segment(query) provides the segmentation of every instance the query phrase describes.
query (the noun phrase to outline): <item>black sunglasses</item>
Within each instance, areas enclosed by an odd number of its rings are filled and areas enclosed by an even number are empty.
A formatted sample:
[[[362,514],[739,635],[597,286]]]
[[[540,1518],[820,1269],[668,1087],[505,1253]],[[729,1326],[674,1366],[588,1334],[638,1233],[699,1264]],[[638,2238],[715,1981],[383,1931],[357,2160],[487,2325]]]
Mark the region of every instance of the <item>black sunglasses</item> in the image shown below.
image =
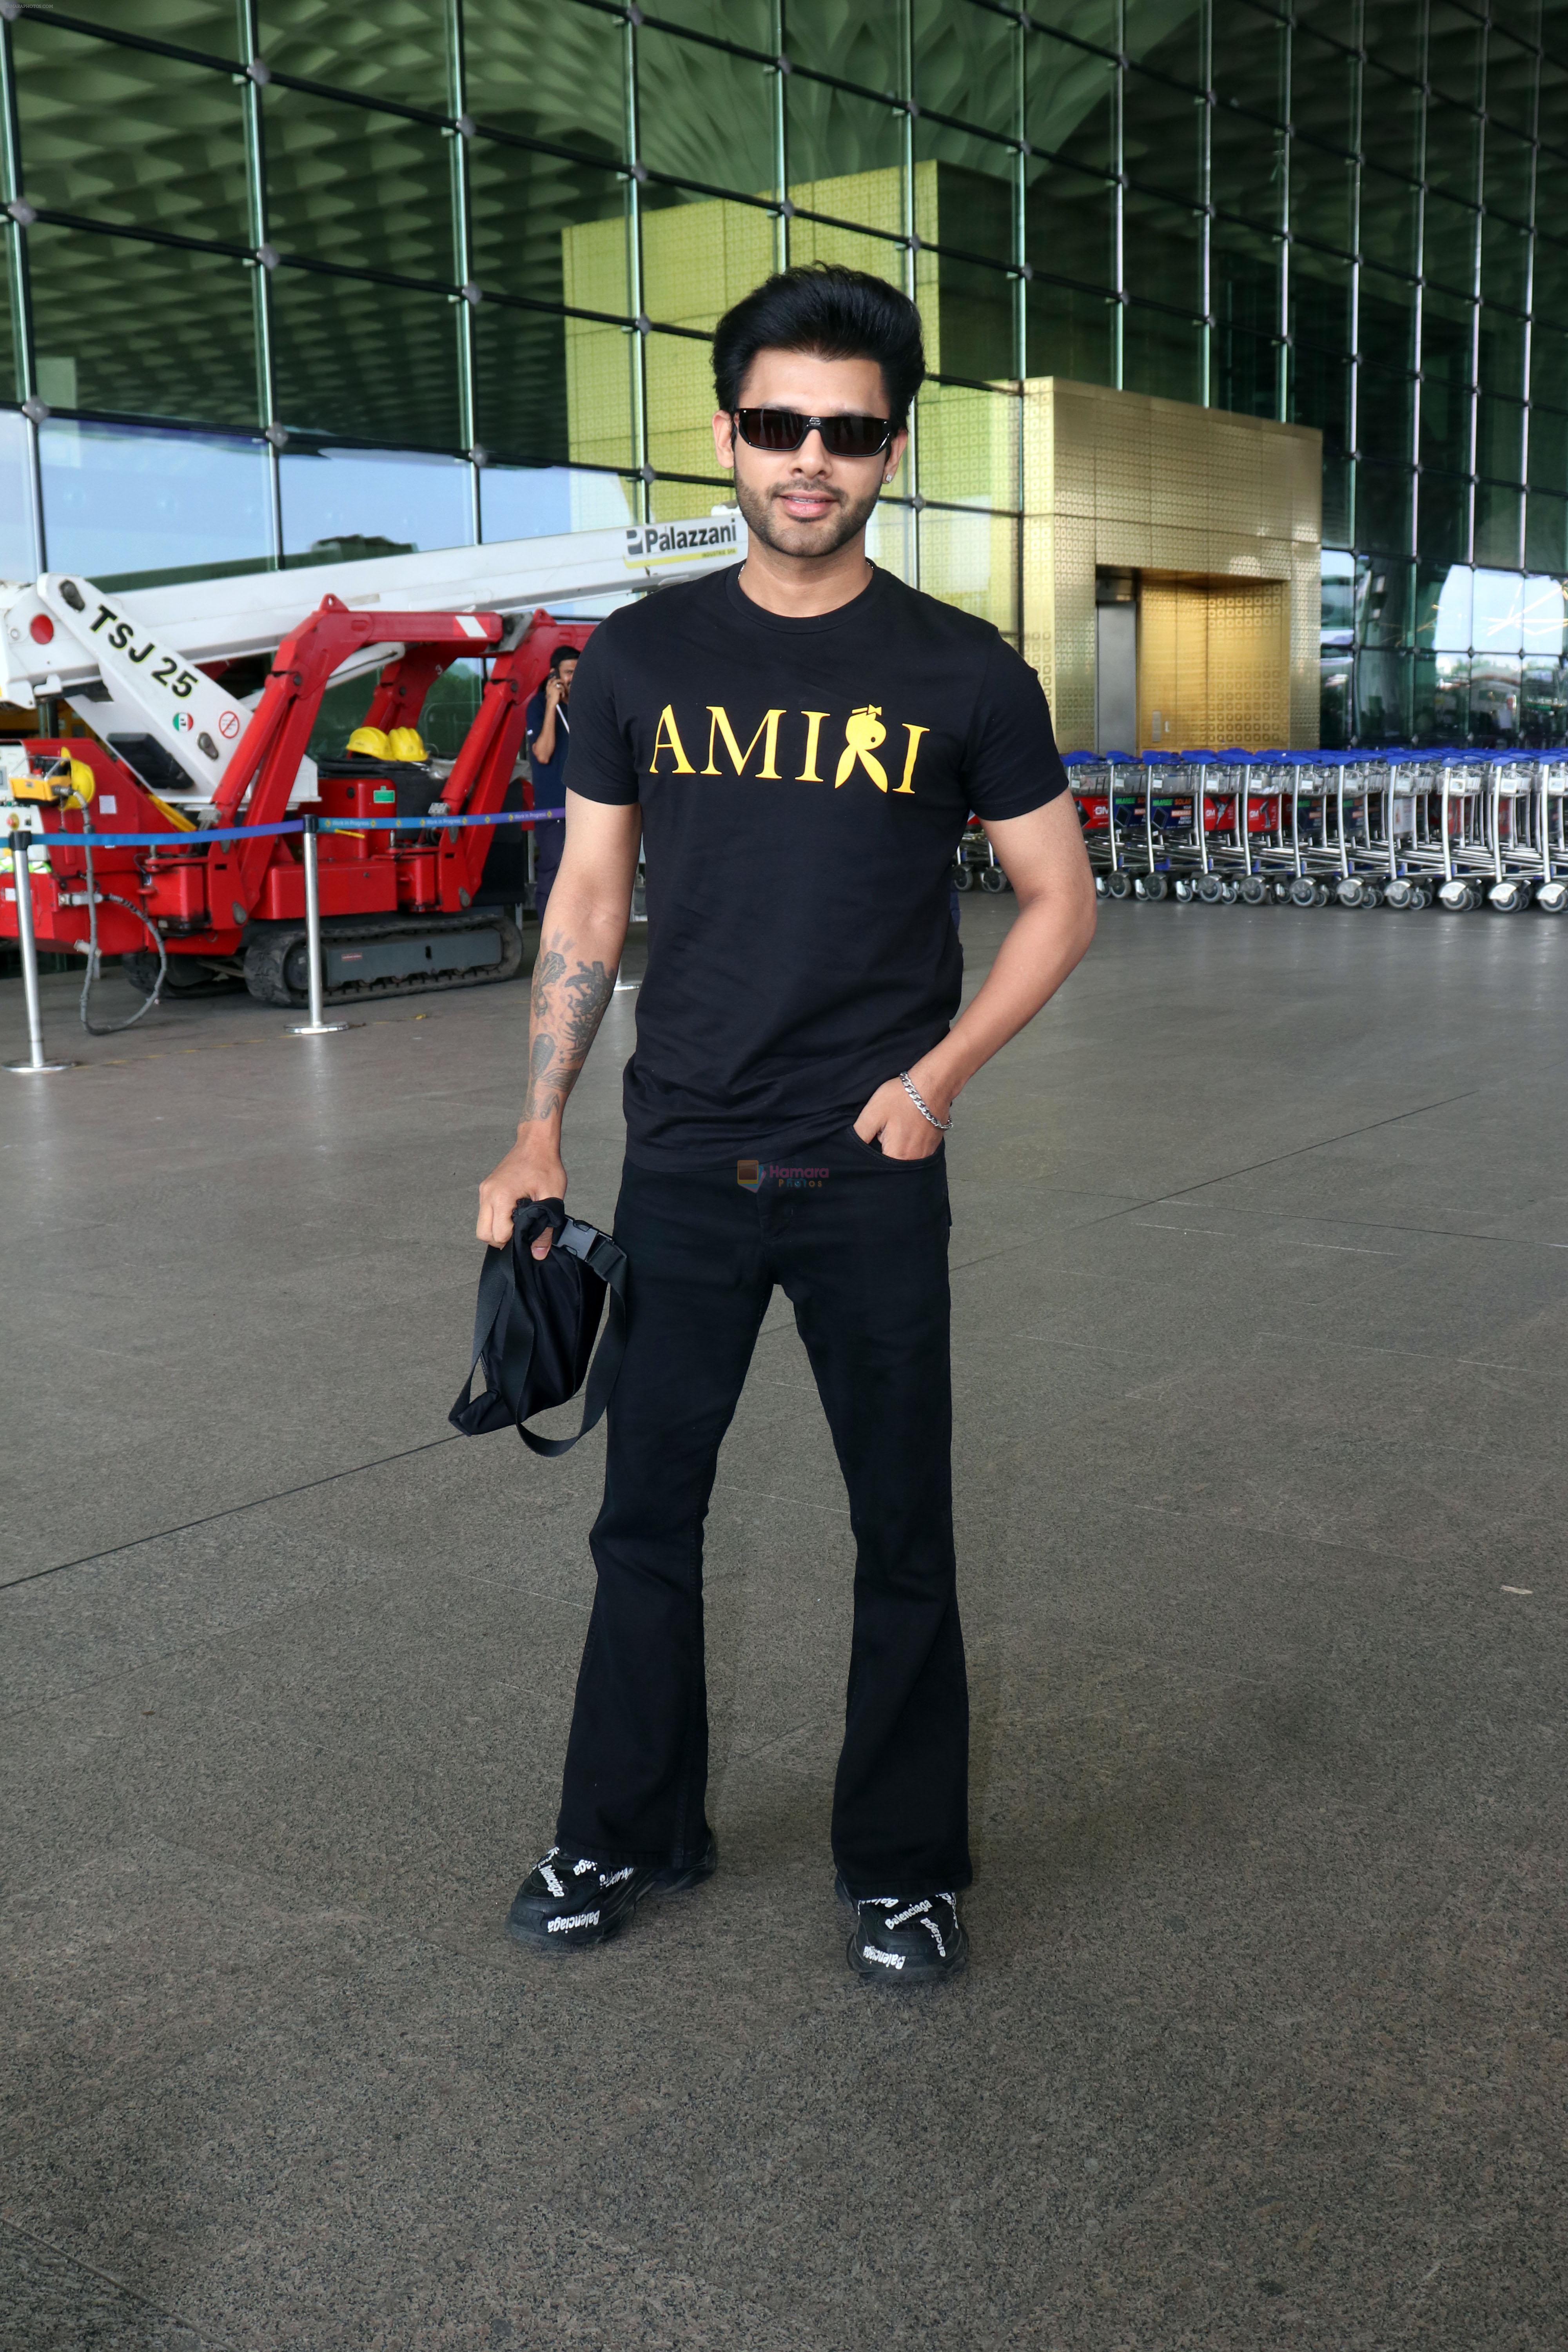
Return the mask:
[[[826,453],[835,457],[865,458],[879,455],[889,447],[895,429],[890,419],[859,415],[806,415],[785,409],[743,408],[733,411],[733,421],[742,439],[752,447],[778,454],[799,449],[813,428],[819,432]]]

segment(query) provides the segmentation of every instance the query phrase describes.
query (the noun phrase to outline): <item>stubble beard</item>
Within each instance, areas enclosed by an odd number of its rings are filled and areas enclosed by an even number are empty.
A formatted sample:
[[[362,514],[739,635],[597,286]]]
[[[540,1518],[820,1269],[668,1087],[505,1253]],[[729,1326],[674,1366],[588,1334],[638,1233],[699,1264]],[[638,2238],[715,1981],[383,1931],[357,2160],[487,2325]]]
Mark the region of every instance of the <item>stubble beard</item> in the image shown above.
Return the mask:
[[[820,558],[832,555],[863,530],[879,500],[879,481],[861,501],[835,491],[842,502],[817,523],[799,523],[774,511],[774,501],[788,493],[791,484],[775,485],[764,493],[736,478],[736,499],[749,530],[774,551],[798,558]]]

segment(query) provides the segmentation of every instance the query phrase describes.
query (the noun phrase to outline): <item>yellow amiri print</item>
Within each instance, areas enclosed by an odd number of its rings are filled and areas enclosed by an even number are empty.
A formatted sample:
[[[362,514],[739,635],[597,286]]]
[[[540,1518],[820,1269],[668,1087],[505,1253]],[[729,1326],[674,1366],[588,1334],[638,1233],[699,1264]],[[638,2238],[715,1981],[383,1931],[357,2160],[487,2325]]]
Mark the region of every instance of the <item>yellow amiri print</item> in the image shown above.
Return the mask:
[[[846,723],[847,747],[839,760],[835,777],[835,788],[846,783],[858,761],[883,793],[889,790],[886,771],[873,754],[886,739],[886,730],[880,723],[880,706],[867,706],[853,712]]]

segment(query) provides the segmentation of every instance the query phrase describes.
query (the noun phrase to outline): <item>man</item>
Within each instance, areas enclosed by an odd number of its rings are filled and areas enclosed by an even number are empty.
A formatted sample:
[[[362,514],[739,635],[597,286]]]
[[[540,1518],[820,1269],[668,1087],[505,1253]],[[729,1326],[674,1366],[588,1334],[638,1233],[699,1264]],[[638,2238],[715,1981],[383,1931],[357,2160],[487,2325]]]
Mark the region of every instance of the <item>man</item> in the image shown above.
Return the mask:
[[[866,523],[904,450],[909,407],[924,371],[918,312],[882,280],[837,268],[784,272],[741,301],[716,331],[714,442],[751,531],[743,566],[622,608],[599,627],[578,668],[565,850],[533,976],[529,1085],[516,1144],[480,1188],[480,1239],[505,1242],[518,1201],[563,1194],[561,1114],[615,983],[640,837],[646,851],[649,946],[625,1092],[628,1145],[615,1234],[630,1258],[629,1343],[610,1411],[605,1499],[591,1538],[598,1578],[569,1740],[556,1844],[520,1888],[508,1925],[518,1938],[557,1950],[600,1940],[628,1921],[644,1895],[693,1885],[717,1865],[705,1811],[707,1731],[700,1582],[701,1531],[719,1454],[774,1283],[792,1299],[847,1484],[858,1552],[846,1728],[832,1817],[839,1895],[857,1913],[847,1957],[862,1978],[903,1984],[956,1972],[969,1949],[956,1899],[967,1883],[967,1699],[952,1539],[945,1133],[962,1086],[1037,1013],[1083,955],[1094,929],[1094,889],[1038,680],[992,627],[906,587],[866,561]],[[984,983],[958,1020],[962,961],[948,901],[953,851],[973,806],[1016,891],[1017,915]]]
[[[570,736],[568,708],[578,656],[578,648],[563,644],[554,646],[543,687],[530,698],[525,716],[525,737],[531,756],[535,825],[535,911],[542,934],[548,903],[563,855],[565,833],[564,779]]]

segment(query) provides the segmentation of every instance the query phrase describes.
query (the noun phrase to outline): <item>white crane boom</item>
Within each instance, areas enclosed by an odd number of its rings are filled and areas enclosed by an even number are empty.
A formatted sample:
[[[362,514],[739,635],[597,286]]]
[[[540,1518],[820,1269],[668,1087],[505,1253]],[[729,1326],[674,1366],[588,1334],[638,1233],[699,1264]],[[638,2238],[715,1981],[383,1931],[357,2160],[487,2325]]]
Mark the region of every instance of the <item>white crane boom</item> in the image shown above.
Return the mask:
[[[108,595],[80,575],[45,572],[34,585],[0,589],[0,698],[25,709],[49,696],[63,698],[151,787],[174,798],[210,800],[239,740],[256,696],[233,697],[204,669],[269,653],[330,593],[354,609],[517,615],[533,609],[700,577],[744,556],[746,532],[736,509],[720,507],[702,518],[301,567],[268,573],[244,573]],[[334,674],[339,680],[386,664],[403,650],[391,641],[368,646]],[[314,792],[314,767],[304,761],[295,792]]]

